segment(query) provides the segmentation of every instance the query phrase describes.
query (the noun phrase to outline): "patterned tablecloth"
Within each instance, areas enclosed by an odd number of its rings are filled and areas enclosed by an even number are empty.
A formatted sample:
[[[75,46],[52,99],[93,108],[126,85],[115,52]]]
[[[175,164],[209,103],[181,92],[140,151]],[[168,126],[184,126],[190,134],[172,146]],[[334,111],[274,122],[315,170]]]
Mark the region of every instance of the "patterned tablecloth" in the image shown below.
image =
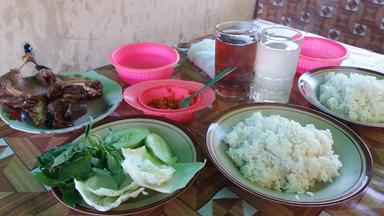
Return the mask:
[[[250,194],[234,185],[221,175],[209,161],[199,175],[196,182],[184,193],[177,198],[166,204],[141,215],[209,215],[322,215],[384,215],[384,129],[371,128],[349,125],[368,144],[374,159],[374,175],[368,187],[361,193],[352,199],[344,203],[330,207],[308,208],[288,206],[271,202]],[[54,135],[33,135],[14,130],[0,121],[0,215],[81,215],[58,202],[50,192],[28,173],[36,166],[36,157],[46,150],[60,145],[69,137],[71,133]],[[198,113],[194,122],[185,126],[196,136],[199,146],[205,145],[205,134],[209,124],[219,113],[238,104],[221,101],[218,98],[212,106]],[[354,47],[347,46],[351,53],[351,57],[342,64],[373,69],[384,73],[384,56]],[[182,58],[179,65],[174,73],[173,78],[188,80],[195,80],[206,83],[209,79],[186,59],[183,53]],[[128,117],[133,114],[141,113],[123,102],[111,116],[119,116]],[[124,87],[127,86],[118,79],[112,66],[106,66],[95,70],[116,81]],[[296,104],[309,106],[294,87],[292,94],[291,101]]]

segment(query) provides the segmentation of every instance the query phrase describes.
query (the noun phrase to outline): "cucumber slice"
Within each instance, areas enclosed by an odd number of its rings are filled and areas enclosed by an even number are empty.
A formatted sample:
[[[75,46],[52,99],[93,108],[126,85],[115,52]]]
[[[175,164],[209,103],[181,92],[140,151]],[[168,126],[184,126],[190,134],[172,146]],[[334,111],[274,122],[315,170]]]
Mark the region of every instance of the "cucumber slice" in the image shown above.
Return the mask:
[[[112,145],[116,148],[133,148],[138,147],[138,146],[145,138],[150,132],[149,129],[142,127],[132,127],[130,128],[124,129],[114,132],[106,137],[105,140],[112,141],[113,139],[113,143]],[[110,136],[110,138],[107,137]]]
[[[171,150],[168,145],[162,137],[154,133],[149,133],[145,139],[145,145],[148,151],[159,159],[163,162],[168,164],[174,161],[175,160],[172,156],[172,154]]]

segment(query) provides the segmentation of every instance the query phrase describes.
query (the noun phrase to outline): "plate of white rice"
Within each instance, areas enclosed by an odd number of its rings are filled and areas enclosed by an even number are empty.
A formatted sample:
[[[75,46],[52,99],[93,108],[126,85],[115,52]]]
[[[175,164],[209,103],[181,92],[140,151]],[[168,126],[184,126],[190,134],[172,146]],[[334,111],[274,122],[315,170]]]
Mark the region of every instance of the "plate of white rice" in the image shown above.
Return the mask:
[[[209,126],[206,137],[208,153],[214,164],[228,179],[241,188],[251,193],[270,200],[290,205],[307,206],[324,206],[336,204],[354,196],[363,190],[367,185],[372,175],[372,158],[368,148],[364,143],[353,131],[337,120],[314,110],[294,105],[267,103],[257,103],[255,104],[238,106],[222,114]]]
[[[298,79],[298,88],[303,97],[313,105],[319,109],[342,120],[361,125],[372,127],[384,127],[384,74],[366,69],[351,67],[329,67],[316,69],[305,73]]]

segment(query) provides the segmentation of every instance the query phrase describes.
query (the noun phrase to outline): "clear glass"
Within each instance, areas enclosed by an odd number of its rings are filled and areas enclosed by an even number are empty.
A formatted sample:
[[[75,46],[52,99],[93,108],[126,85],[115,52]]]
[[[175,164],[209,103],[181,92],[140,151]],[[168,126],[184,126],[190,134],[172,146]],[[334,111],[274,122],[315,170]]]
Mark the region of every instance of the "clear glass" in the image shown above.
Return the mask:
[[[223,70],[232,66],[236,66],[237,69],[219,80],[215,85],[215,90],[220,99],[238,101],[248,98],[249,88],[254,75],[254,62],[256,54],[256,43],[258,39],[258,33],[259,27],[250,21],[230,21],[232,22],[227,22],[216,25],[216,42],[215,65],[215,75],[219,74]]]
[[[251,85],[250,92],[250,99],[255,102],[273,102],[288,103],[292,85],[300,53],[300,48],[303,35],[300,31],[286,27],[270,27],[262,30],[261,32],[260,41],[257,46],[257,54],[254,67],[255,73],[254,79]]]

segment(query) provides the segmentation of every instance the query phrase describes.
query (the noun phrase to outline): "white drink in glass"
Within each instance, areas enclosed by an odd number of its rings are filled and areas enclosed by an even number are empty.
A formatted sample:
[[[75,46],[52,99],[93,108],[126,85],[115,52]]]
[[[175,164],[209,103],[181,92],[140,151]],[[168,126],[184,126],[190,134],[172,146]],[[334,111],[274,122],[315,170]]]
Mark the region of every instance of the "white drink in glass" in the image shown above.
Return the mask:
[[[288,101],[297,65],[300,52],[300,45],[295,41],[288,40],[283,42],[267,41],[258,43],[254,72],[255,72],[254,80],[251,87],[251,94],[250,96],[253,101],[262,102],[276,102],[287,103]]]

